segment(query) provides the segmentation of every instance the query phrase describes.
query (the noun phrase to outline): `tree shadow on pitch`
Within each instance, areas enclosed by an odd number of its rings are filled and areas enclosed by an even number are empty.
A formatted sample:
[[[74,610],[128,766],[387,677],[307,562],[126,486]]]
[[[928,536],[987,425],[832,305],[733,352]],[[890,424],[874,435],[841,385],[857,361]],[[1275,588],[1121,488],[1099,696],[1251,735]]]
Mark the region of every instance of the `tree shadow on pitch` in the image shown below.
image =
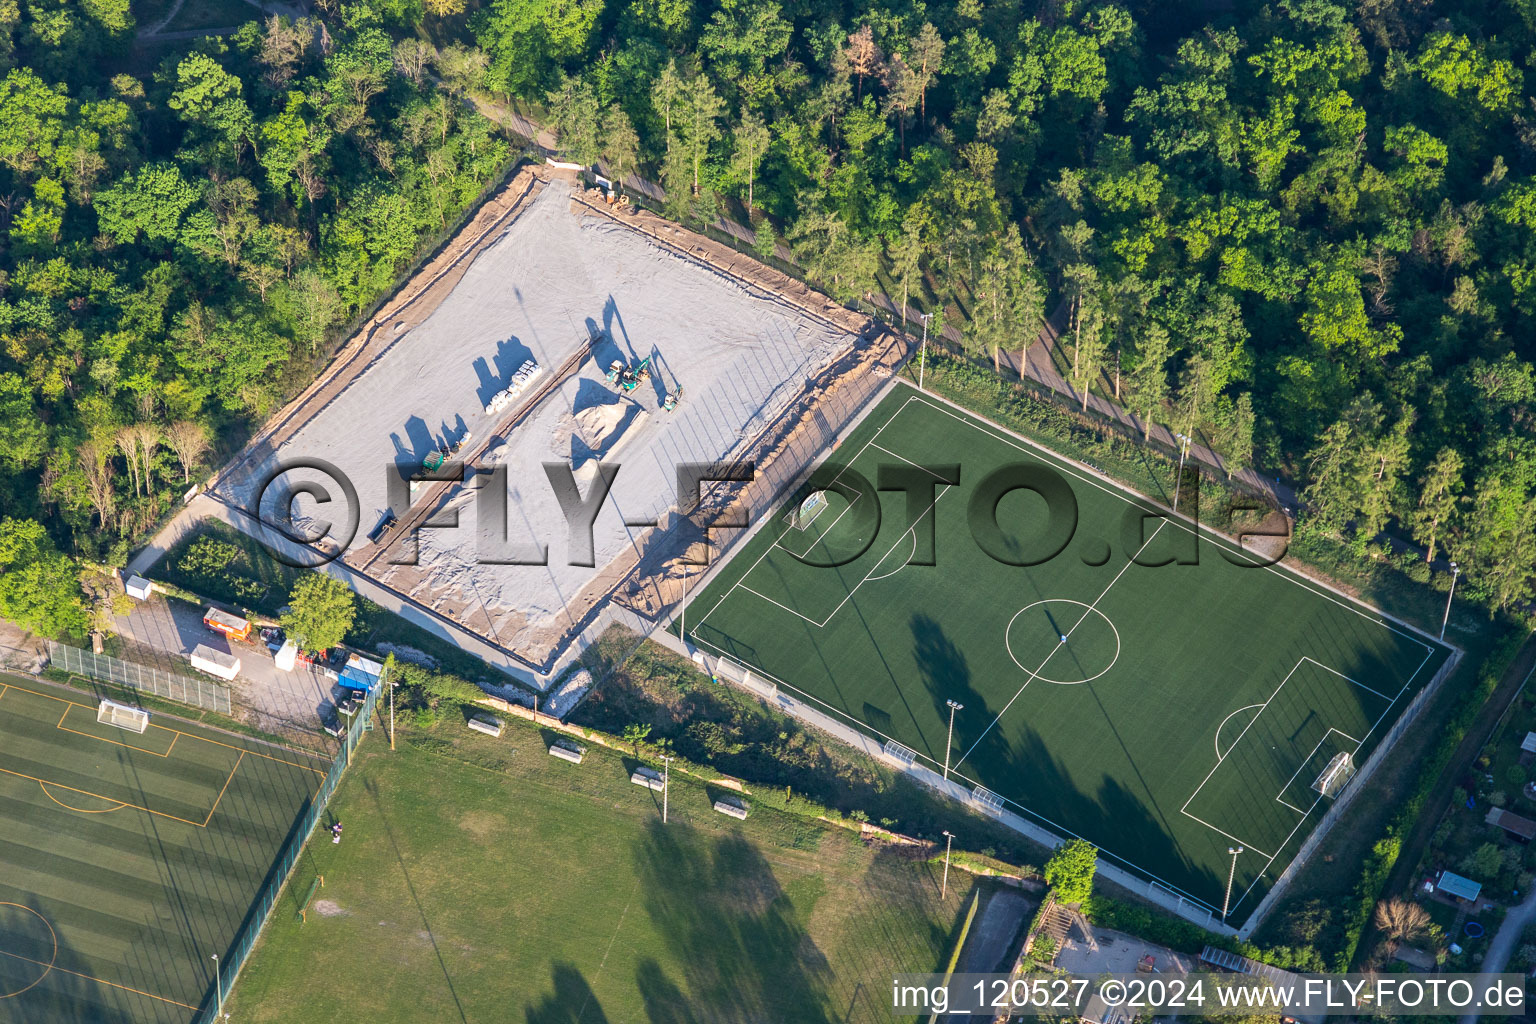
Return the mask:
[[[526,1024],[607,1024],[608,1020],[584,976],[578,969],[568,963],[556,963],[552,969],[553,992],[543,997],[537,1004],[528,1006],[525,1011]]]
[[[800,914],[780,885],[771,866],[753,844],[735,833],[710,839],[677,822],[667,827],[654,820],[635,850],[645,913],[676,955],[679,966],[671,969],[649,959],[638,967],[636,979],[651,1024],[755,1024],[762,1021],[794,1020],[799,1024],[829,1024],[826,987],[832,973],[825,957],[803,928]],[[668,976],[668,970],[681,971],[681,977]]]
[[[988,729],[998,716],[985,697],[973,686],[972,673],[965,654],[947,635],[939,621],[920,613],[912,616],[909,623],[914,645],[913,656],[935,712],[948,735],[949,709],[946,701],[953,700],[963,706],[955,715],[952,761],[957,761],[975,748],[978,757],[992,760],[1007,757],[1007,749],[996,729]],[[942,762],[944,758],[943,737],[931,747],[937,752],[936,760]]]

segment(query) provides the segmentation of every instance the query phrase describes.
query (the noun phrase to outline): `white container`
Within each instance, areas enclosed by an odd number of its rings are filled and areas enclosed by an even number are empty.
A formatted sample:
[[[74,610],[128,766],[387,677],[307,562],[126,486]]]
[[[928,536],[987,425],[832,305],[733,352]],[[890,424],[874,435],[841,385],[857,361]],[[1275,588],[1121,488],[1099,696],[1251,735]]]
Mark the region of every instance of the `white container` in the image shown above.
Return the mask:
[[[234,655],[219,651],[205,645],[198,645],[191,653],[190,660],[192,667],[230,682],[236,677],[241,667],[240,660]]]

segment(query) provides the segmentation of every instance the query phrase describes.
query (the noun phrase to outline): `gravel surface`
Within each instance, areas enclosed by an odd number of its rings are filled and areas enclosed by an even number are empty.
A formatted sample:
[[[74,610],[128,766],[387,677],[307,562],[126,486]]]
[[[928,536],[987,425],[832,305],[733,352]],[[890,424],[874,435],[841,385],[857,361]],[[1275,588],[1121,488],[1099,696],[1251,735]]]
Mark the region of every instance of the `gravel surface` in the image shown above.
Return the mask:
[[[700,264],[679,257],[623,223],[573,210],[569,184],[555,180],[479,255],[448,298],[419,326],[402,325],[397,341],[274,452],[261,453],[221,483],[222,498],[247,506],[263,473],[280,459],[319,458],[336,466],[354,484],[360,503],[360,524],[349,550],[364,549],[386,506],[386,476],[469,434],[472,447],[488,439],[506,415],[486,415],[484,405],[529,357],[551,372],[598,334],[593,356],[549,394],[483,461],[508,466],[508,537],[512,543],[548,545],[548,566],[485,565],[477,559],[476,486],[455,489],[447,503],[459,511],[457,528],[421,530],[419,565],[373,564],[369,574],[426,606],[474,627],[504,646],[517,647],[535,632],[566,628],[561,615],[568,601],[636,543],[645,528],[673,505],[677,464],[726,458],[759,433],[854,337]],[[565,517],[547,478],[544,463],[573,467],[584,495],[600,460],[622,466],[594,526],[595,566],[573,565]],[[603,380],[615,358],[631,364],[650,356],[652,375],[637,390],[622,395]],[[324,519],[338,518],[335,509],[300,497],[297,510]],[[666,393],[683,388],[680,407],[671,414],[660,408]]]

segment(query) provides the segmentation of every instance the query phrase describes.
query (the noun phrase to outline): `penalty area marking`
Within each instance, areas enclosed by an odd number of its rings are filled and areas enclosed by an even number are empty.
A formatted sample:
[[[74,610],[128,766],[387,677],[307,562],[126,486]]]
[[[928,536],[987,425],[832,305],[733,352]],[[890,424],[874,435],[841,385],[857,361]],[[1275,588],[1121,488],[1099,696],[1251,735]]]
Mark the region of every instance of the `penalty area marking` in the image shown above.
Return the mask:
[[[1257,845],[1233,835],[1188,811],[1189,807],[1250,729],[1262,716],[1267,708],[1286,686],[1296,671],[1304,664],[1311,664],[1387,702],[1385,707],[1366,733],[1367,738],[1390,712],[1397,701],[1308,656],[1302,656],[1263,703],[1239,708],[1225,716],[1216,731],[1217,761],[1180,808],[1180,813],[1222,836],[1266,858],[1270,864],[1286,846],[1296,829],[1282,842],[1274,853],[1263,852]],[[1254,708],[1258,709],[1223,752],[1218,745],[1221,728],[1235,715]],[[1300,828],[1320,802],[1321,796],[1305,811],[1282,799],[1285,790],[1310,759],[1309,753],[1274,799],[1301,816],[1295,828]],[[1365,738],[1358,739],[1331,725],[1312,751],[1313,755],[1331,733],[1335,732],[1356,744],[1356,754],[1364,746]]]
[[[1217,728],[1214,743],[1216,755],[1219,762],[1225,758],[1237,741],[1236,739],[1228,747],[1226,751],[1222,750],[1219,742],[1221,731],[1230,719],[1244,711],[1251,710],[1255,708],[1262,708],[1266,705],[1262,702],[1249,705],[1236,709],[1223,718]]]
[[[110,798],[96,796],[92,795],[92,798],[116,804],[108,807],[92,809],[80,808],[61,800],[50,792],[49,788],[52,784],[39,780],[39,784],[43,792],[51,800],[63,808],[80,813],[89,814],[95,814],[108,813],[122,809],[130,805],[121,801],[114,801]]]

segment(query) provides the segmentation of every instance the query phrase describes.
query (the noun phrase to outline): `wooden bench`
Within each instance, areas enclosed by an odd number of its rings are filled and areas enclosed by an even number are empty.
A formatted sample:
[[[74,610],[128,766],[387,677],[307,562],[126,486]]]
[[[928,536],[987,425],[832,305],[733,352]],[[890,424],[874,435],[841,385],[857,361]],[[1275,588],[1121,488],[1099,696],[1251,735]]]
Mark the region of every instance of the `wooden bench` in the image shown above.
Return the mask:
[[[722,799],[714,802],[713,807],[715,811],[740,820],[745,820],[748,815],[748,807],[744,804],[729,800]]]
[[[470,729],[495,737],[499,737],[504,729],[502,720],[493,716],[481,714],[477,714],[468,720],[467,725]]]
[[[556,743],[548,747],[548,753],[552,756],[577,764],[583,763],[584,750]]]
[[[629,778],[632,783],[658,792],[663,790],[666,784],[661,775],[653,769],[642,767],[635,770]]]

